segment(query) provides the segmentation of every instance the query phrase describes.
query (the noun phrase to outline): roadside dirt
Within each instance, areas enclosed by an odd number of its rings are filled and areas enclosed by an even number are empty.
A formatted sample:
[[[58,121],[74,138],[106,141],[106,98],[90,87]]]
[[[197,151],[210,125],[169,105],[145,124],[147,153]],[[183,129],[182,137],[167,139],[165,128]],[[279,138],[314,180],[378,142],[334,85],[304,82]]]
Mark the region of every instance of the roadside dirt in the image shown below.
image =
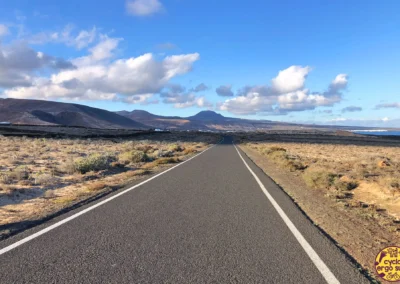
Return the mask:
[[[378,279],[375,271],[374,264],[375,258],[379,251],[387,246],[400,244],[400,227],[397,220],[384,212],[378,212],[375,207],[351,206],[330,197],[323,190],[312,189],[307,186],[302,178],[295,173],[281,168],[256,151],[247,146],[241,145],[240,147],[247,155],[252,160],[286,192],[308,216],[314,223],[334,240],[337,246],[343,249],[361,265],[372,278]],[[365,192],[361,186],[360,192]],[[380,280],[383,283],[387,283]]]

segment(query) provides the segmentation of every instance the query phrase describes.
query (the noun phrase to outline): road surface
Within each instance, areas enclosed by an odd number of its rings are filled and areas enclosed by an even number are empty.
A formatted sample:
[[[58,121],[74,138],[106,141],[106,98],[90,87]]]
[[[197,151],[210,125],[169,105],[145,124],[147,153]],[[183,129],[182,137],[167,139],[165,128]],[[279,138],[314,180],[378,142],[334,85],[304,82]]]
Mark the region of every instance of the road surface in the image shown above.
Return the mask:
[[[108,197],[69,213],[0,243],[0,283],[7,283],[313,283],[369,283],[333,244],[314,227],[292,202],[270,179],[240,151],[241,157],[228,137],[223,142],[188,161],[119,196]]]

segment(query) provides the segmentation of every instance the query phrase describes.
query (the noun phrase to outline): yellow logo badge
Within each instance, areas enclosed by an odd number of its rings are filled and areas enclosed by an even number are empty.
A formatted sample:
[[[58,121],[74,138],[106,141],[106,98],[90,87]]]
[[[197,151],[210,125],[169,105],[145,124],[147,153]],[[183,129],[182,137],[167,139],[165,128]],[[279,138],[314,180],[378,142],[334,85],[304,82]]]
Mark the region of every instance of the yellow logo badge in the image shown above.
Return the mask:
[[[387,281],[392,282],[400,281],[400,247],[393,246],[387,247],[380,251],[376,257],[375,262],[375,267],[378,274],[381,278]]]

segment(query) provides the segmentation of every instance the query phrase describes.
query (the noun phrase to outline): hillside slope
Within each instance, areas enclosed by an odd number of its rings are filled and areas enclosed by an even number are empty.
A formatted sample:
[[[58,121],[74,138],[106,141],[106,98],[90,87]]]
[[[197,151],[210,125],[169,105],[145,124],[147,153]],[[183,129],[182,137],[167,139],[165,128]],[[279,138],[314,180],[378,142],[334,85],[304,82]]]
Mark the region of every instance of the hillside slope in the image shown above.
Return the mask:
[[[0,121],[7,121],[16,124],[45,125],[55,125],[78,126],[94,128],[116,128],[147,129],[149,127],[119,114],[101,109],[76,104],[37,100],[14,99],[8,98],[6,99],[0,99]]]

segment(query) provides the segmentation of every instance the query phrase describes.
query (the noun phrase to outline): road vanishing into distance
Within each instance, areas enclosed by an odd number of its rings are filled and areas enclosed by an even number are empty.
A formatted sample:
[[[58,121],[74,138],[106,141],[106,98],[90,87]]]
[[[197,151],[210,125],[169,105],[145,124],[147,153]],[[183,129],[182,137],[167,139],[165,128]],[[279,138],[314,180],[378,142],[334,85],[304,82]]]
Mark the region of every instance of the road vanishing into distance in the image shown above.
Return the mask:
[[[115,193],[8,239],[0,243],[0,283],[7,283],[347,283],[370,283],[336,246],[331,243],[301,212],[284,192],[276,185],[240,150],[235,148],[230,138],[225,137],[223,141],[197,156],[129,189]]]

